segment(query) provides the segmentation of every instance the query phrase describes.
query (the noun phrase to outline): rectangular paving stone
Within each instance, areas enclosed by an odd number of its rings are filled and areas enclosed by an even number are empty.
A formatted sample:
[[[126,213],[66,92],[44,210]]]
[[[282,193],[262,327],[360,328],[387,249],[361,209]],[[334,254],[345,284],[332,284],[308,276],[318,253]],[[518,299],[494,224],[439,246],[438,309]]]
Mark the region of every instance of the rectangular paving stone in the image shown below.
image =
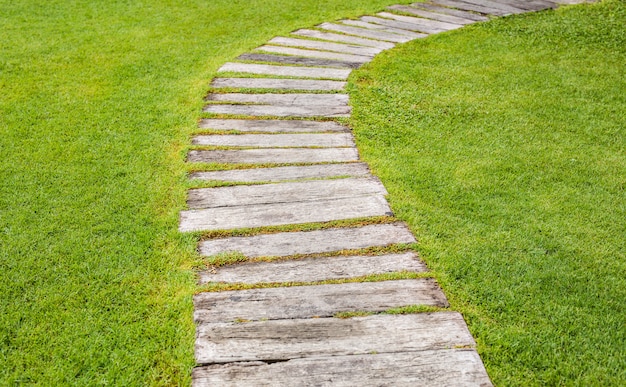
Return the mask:
[[[553,3],[549,4],[543,1],[531,0],[522,1],[516,0],[498,0],[498,2],[521,9],[527,11],[536,11],[543,10],[549,8],[553,8]]]
[[[339,387],[357,386],[364,387],[392,386],[399,387],[432,386],[475,386],[488,387],[492,385],[476,349],[444,349],[414,352],[384,353],[372,353],[364,355],[332,356],[319,356],[308,358],[292,359],[281,362],[252,362],[217,364],[194,368],[192,375],[192,387],[207,387],[222,386],[226,387],[253,386],[286,386],[295,387],[332,385]]]
[[[292,180],[329,178],[342,176],[353,177],[361,177],[370,175],[368,166],[364,163],[345,163],[341,164],[329,164],[305,166],[294,166],[270,168],[257,168],[238,170],[194,172],[189,175],[189,179],[195,179],[209,181],[238,182],[274,182]]]
[[[423,305],[445,307],[449,304],[433,278],[416,279],[375,282],[366,282],[269,288],[229,291],[200,293],[194,296],[194,319],[197,324],[218,323],[225,323],[241,320],[253,321],[321,317],[332,317],[335,313],[356,311],[380,312],[393,308],[410,305]]]
[[[405,36],[378,30],[373,30],[369,29],[331,23],[321,23],[318,27],[325,30],[340,32],[347,34],[371,39],[375,39],[389,42],[400,43],[408,42],[413,39]]]
[[[199,242],[199,253],[204,256],[210,256],[225,252],[239,252],[249,258],[268,256],[276,256],[280,257],[301,254],[310,254],[336,252],[343,250],[353,250],[379,246],[381,247],[396,244],[416,242],[415,238],[405,224],[401,223],[377,224],[351,228],[335,228],[303,232],[286,232],[246,237],[235,237],[207,240]]]
[[[199,284],[205,284],[209,282],[242,283],[254,284],[259,283],[288,282],[310,282],[337,279],[344,279],[375,274],[380,274],[404,271],[413,272],[427,272],[426,265],[412,252],[397,254],[391,254],[376,256],[342,256],[284,260],[268,262],[251,262],[219,267],[209,271],[203,271],[199,273]]]
[[[383,50],[390,49],[395,46],[393,43],[370,39],[332,33],[324,32],[317,30],[301,29],[291,33],[294,35],[309,37],[323,40],[340,42],[370,47],[374,47]]]
[[[335,52],[303,49],[283,46],[269,45],[264,45],[257,48],[256,50],[266,52],[305,57],[327,59],[334,60],[349,61],[362,64],[371,61],[372,57],[359,55],[339,53]]]
[[[258,64],[240,63],[225,63],[217,72],[232,72],[258,74],[295,77],[333,79],[346,80],[352,70],[346,69],[339,69],[311,67],[283,66]]]
[[[265,89],[296,90],[317,90],[321,91],[342,90],[346,87],[346,82],[325,80],[308,80],[288,79],[256,78],[214,78],[210,87],[219,88],[242,88]]]
[[[221,146],[252,147],[346,147],[355,146],[353,136],[349,133],[327,133],[323,134],[261,134],[239,135],[199,135],[192,138],[192,145]]]
[[[362,178],[352,178],[328,180],[313,180],[298,182],[289,182],[260,185],[244,185],[224,187],[192,189],[188,191],[187,205],[190,209],[194,209],[274,203],[283,203],[342,198],[353,198],[357,200],[362,196],[375,194],[386,195],[387,191],[379,180],[373,176]]]
[[[456,9],[454,9],[427,3],[413,3],[409,5],[415,8],[422,9],[439,13],[458,17],[475,21],[487,21],[490,19],[488,17],[474,13]]]
[[[518,7],[512,6],[507,4],[503,1],[479,0],[461,0],[467,3],[474,4],[485,7],[497,9],[513,14],[517,14],[526,12],[525,10]]]
[[[216,93],[208,95],[205,99],[208,101],[215,101],[237,103],[250,103],[259,104],[282,105],[347,105],[350,97],[346,94],[315,94],[299,93],[279,94],[267,93],[257,94],[235,93]]]
[[[368,47],[328,42],[323,41],[294,38],[280,37],[275,37],[268,42],[269,44],[295,47],[299,47],[317,50],[331,51],[356,55],[373,57],[382,51],[382,49],[372,47]]]
[[[433,12],[409,6],[397,5],[393,5],[386,8],[388,9],[398,11],[411,14],[425,18],[431,19],[453,24],[464,25],[471,24],[475,22],[474,20]]]
[[[283,64],[292,64],[308,66],[323,66],[334,67],[353,68],[357,68],[361,66],[361,63],[325,59],[290,56],[269,54],[253,53],[245,53],[236,58],[239,60],[246,61],[252,61],[271,62]]]
[[[202,119],[199,123],[199,128],[205,129],[224,130],[235,130],[241,132],[266,132],[270,133],[305,132],[349,132],[350,129],[334,121],[326,121],[322,122],[318,121],[300,120],[252,120],[230,119]]]
[[[412,40],[414,39],[423,38],[427,36],[427,34],[419,33],[411,31],[404,29],[387,26],[368,22],[361,20],[341,20],[341,22],[348,25],[353,26],[386,32],[392,33],[405,36]]]
[[[255,164],[274,163],[316,163],[358,161],[358,155],[357,150],[352,148],[323,148],[319,149],[299,148],[293,148],[291,149],[256,149],[234,150],[191,150],[188,154],[187,162],[229,163]]]
[[[407,23],[402,21],[393,20],[379,17],[368,16],[364,16],[359,19],[367,22],[383,26],[424,33],[429,34],[434,34],[439,33],[445,31],[439,28],[435,28],[425,25],[419,25],[411,23]]]
[[[289,106],[269,105],[242,105],[217,104],[213,105],[208,105],[203,108],[203,112],[218,114],[261,116],[292,117],[349,117],[351,110],[351,106],[345,106],[320,105],[304,106],[293,105]]]
[[[322,356],[340,356],[391,353],[446,349],[458,347],[473,347],[475,343],[467,328],[461,315],[454,312],[439,312],[403,315],[378,315],[345,319],[329,318],[275,320],[244,323],[225,323],[201,324],[197,326],[196,355],[196,362],[202,364],[244,361],[284,360]]]
[[[387,202],[382,194],[355,198],[326,199],[322,200],[285,203],[277,203],[230,207],[225,207],[197,210],[181,211],[180,216],[179,230],[183,232],[209,230],[224,230],[310,223],[389,215],[391,211]]]
[[[401,15],[397,15],[392,13],[386,12],[381,12],[376,14],[381,17],[403,22],[417,26],[419,28],[429,28],[435,31],[442,31],[453,30],[461,27],[457,24],[444,22],[422,18],[419,18]]]
[[[436,5],[440,5],[444,6],[453,7],[461,10],[477,12],[490,15],[501,16],[506,16],[512,14],[509,12],[503,11],[500,9],[489,7],[482,6],[457,0],[433,0],[432,3]]]

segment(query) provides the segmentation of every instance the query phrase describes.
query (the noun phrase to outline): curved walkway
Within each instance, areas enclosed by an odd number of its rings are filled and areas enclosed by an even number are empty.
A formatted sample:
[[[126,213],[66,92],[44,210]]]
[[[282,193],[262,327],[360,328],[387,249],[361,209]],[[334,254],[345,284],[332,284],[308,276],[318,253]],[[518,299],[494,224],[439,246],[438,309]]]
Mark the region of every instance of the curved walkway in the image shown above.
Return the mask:
[[[180,228],[182,232],[245,229],[253,229],[249,236],[202,239],[198,249],[204,257],[236,250],[248,259],[243,263],[220,266],[200,273],[200,284],[219,283],[245,289],[198,293],[194,298],[194,317],[197,324],[195,386],[250,385],[492,385],[461,314],[447,309],[447,300],[409,244],[416,241],[404,223],[396,222],[385,198],[385,188],[359,159],[351,131],[332,118],[350,116],[349,96],[341,92],[351,71],[394,45],[500,16],[534,11],[583,1],[571,0],[435,0],[428,3],[389,6],[387,11],[353,20],[342,20],[295,31],[289,37],[278,37],[218,70],[222,75],[213,80],[204,111],[218,118],[202,119],[199,126],[207,132],[194,137],[187,162],[231,164],[220,171],[196,171],[189,176],[196,181],[218,182],[225,187],[190,189],[187,210],[180,214]],[[271,226],[285,226],[307,224],[312,231],[278,231]],[[382,313],[400,308],[413,314]]]

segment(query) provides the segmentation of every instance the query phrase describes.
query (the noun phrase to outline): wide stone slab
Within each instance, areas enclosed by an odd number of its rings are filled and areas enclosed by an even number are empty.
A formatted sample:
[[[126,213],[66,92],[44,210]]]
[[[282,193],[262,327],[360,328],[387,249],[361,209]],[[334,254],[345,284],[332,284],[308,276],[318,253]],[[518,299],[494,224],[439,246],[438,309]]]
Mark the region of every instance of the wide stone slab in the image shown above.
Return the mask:
[[[236,58],[239,60],[246,61],[273,62],[287,65],[292,64],[307,66],[325,66],[332,67],[353,68],[357,68],[361,66],[362,63],[333,60],[292,56],[268,54],[254,53],[245,53]]]
[[[214,101],[238,103],[268,104],[273,105],[347,105],[350,97],[346,94],[322,94],[300,93],[279,94],[269,93],[256,94],[240,93],[213,93],[204,98],[208,101]]]
[[[397,5],[387,7],[387,9],[392,10],[398,11],[411,14],[425,18],[431,19],[453,24],[464,25],[471,24],[475,22],[474,20],[433,12],[409,6]]]
[[[305,57],[325,59],[334,60],[349,61],[362,64],[371,61],[372,57],[359,55],[338,53],[336,52],[312,50],[289,47],[270,45],[264,45],[257,48],[256,50],[266,52]]]
[[[214,78],[210,87],[219,88],[240,88],[263,89],[298,90],[316,90],[323,91],[342,90],[346,87],[346,82],[323,80],[309,80],[287,79],[259,78]]]
[[[365,47],[361,46],[327,42],[323,41],[282,37],[276,37],[267,42],[274,45],[278,45],[305,48],[317,50],[330,51],[363,56],[373,57],[382,51],[382,49],[371,47]]]
[[[252,284],[259,283],[288,282],[311,282],[335,279],[344,279],[375,274],[380,274],[404,271],[413,272],[423,272],[427,271],[425,264],[421,262],[415,253],[409,252],[398,254],[390,254],[375,256],[341,256],[283,260],[268,262],[253,262],[224,266],[207,271],[199,272],[200,284],[205,284],[209,282],[244,283]]]
[[[422,9],[439,13],[458,17],[470,20],[477,21],[486,21],[490,18],[474,13],[445,7],[427,3],[413,3],[409,6],[417,8]]]
[[[341,20],[341,22],[348,25],[353,26],[375,30],[392,33],[400,35],[405,36],[411,39],[411,40],[421,38],[428,36],[427,34],[419,33],[404,29],[392,27],[374,23],[368,22],[361,20]]]
[[[364,163],[346,163],[342,164],[329,164],[305,166],[297,166],[266,168],[257,168],[237,170],[194,172],[189,175],[189,179],[195,179],[209,181],[238,182],[274,182],[291,180],[314,179],[345,177],[360,177],[369,176],[370,172],[368,166]]]
[[[290,387],[323,386],[347,387],[351,386],[370,387],[388,386],[403,387],[428,386],[475,386],[488,387],[492,385],[480,358],[474,349],[444,349],[415,352],[383,353],[372,353],[364,355],[332,356],[323,356],[288,360],[283,362],[253,362],[218,364],[194,368],[192,376],[192,387],[207,387],[222,386],[226,387],[253,386],[286,386]]]
[[[336,252],[343,250],[352,250],[373,247],[380,247],[403,243],[413,243],[417,241],[409,229],[403,223],[395,223],[391,224],[378,224],[352,228],[339,228],[302,232],[286,232],[246,237],[235,237],[206,240],[199,243],[199,254],[209,256],[224,252],[234,251],[239,252],[248,257],[279,256],[287,256],[299,254],[310,254]]]
[[[232,206],[243,206],[273,203],[286,203],[329,199],[352,198],[357,202],[361,196],[377,194],[386,196],[387,192],[379,180],[373,176],[365,178],[353,178],[326,180],[313,180],[297,182],[289,182],[258,185],[244,185],[224,187],[193,189],[188,192],[187,204],[190,209],[196,209]]]
[[[199,128],[205,129],[224,130],[235,130],[241,132],[265,132],[272,133],[295,132],[346,132],[350,130],[346,127],[336,122],[332,121],[318,122],[320,121],[296,120],[250,120],[228,119],[202,119],[199,123]]]
[[[474,4],[463,1],[457,0],[435,0],[431,2],[436,5],[440,5],[449,7],[453,7],[461,10],[477,12],[490,15],[499,16],[506,16],[512,14],[497,8],[488,7]]]
[[[289,117],[348,117],[352,108],[348,106],[322,105],[314,105],[310,106],[296,105],[289,106],[289,105],[282,106],[278,105],[242,105],[217,104],[203,107],[203,111],[207,113],[234,115],[246,115],[259,117],[264,116]]]
[[[332,23],[321,23],[318,27],[325,30],[339,32],[351,35],[372,39],[380,40],[389,42],[400,43],[408,42],[413,39],[406,36],[387,32],[355,27],[351,26]]]
[[[355,146],[353,136],[349,133],[327,133],[323,134],[261,134],[239,135],[199,135],[192,138],[192,145],[221,146],[248,147],[346,147]]]
[[[271,65],[240,63],[227,63],[218,70],[218,72],[232,72],[258,74],[269,75],[294,77],[315,78],[334,79],[343,80],[347,79],[351,71],[348,69],[338,69],[314,67],[281,66]]]
[[[318,149],[310,148],[288,148],[286,149],[256,149],[234,150],[191,150],[188,154],[187,161],[192,162],[225,163],[259,164],[270,163],[316,163],[358,161],[358,153],[356,149],[350,148],[324,148]]]
[[[386,12],[381,12],[376,14],[382,18],[386,18],[414,25],[418,28],[428,28],[434,31],[442,31],[453,30],[461,27],[457,24],[438,21],[401,15],[397,15],[392,13]]]
[[[346,319],[328,318],[276,320],[241,323],[225,323],[201,324],[197,326],[196,355],[196,363],[203,364],[242,361],[271,361],[322,356],[338,356],[409,352],[446,349],[458,347],[473,347],[475,343],[467,328],[461,315],[453,312],[440,312],[404,315],[379,315]]]
[[[391,210],[383,195],[374,195],[355,198],[345,198],[298,202],[263,204],[246,206],[228,207],[183,211],[180,214],[179,230],[183,232],[210,230],[225,230],[247,228],[323,222],[378,216],[391,215]]]
[[[340,34],[324,32],[318,30],[301,29],[291,33],[295,35],[307,37],[323,40],[332,41],[377,48],[383,50],[390,49],[395,46],[393,43],[380,41],[371,39],[362,38]]]

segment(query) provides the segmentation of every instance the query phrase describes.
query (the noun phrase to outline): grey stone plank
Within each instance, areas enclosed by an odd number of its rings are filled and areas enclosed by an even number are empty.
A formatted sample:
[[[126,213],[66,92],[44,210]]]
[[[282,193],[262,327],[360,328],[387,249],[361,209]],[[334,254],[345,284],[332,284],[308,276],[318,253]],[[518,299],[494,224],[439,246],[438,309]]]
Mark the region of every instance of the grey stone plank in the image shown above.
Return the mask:
[[[453,7],[461,10],[477,12],[490,15],[501,16],[506,16],[511,14],[510,12],[504,11],[500,9],[489,7],[482,6],[458,0],[432,0],[432,4]]]
[[[364,16],[359,18],[365,22],[367,22],[388,27],[401,29],[429,34],[434,34],[439,33],[445,31],[445,30],[424,25],[418,25],[411,23],[383,18],[371,16]]]
[[[233,251],[239,252],[248,257],[276,256],[281,257],[299,254],[310,254],[336,252],[343,250],[352,250],[380,246],[385,246],[402,243],[413,243],[417,241],[405,224],[399,223],[392,224],[378,224],[352,228],[339,228],[302,232],[287,232],[246,237],[235,237],[206,240],[199,243],[199,253],[204,256],[211,256],[219,253]]]
[[[367,47],[336,43],[314,40],[303,39],[295,38],[277,37],[272,39],[268,42],[269,44],[305,48],[318,50],[331,51],[350,54],[373,57],[383,50],[373,47]]]
[[[423,305],[445,307],[449,304],[434,279],[430,278],[415,279],[375,282],[366,282],[335,284],[324,284],[308,286],[283,287],[201,293],[194,295],[194,319],[197,324],[226,323],[238,320],[254,321],[322,317],[330,317],[340,312],[354,312],[358,311],[377,312],[408,305]]]
[[[309,179],[335,178],[340,176],[355,177],[362,177],[370,175],[368,166],[364,163],[346,163],[342,164],[329,164],[305,166],[297,166],[266,168],[258,168],[237,170],[194,172],[189,175],[189,179],[195,179],[209,181],[238,182],[276,182]]]
[[[504,4],[515,7],[522,10],[530,12],[534,11],[538,11],[554,7],[553,3],[550,4],[540,0],[527,0],[523,1],[517,0],[498,0],[498,2]]]
[[[307,29],[301,29],[291,33],[294,35],[309,37],[323,40],[340,42],[370,47],[374,47],[383,50],[390,49],[395,46],[393,43],[370,39],[340,34],[331,33]]]
[[[218,114],[261,116],[292,117],[349,117],[351,108],[348,106],[316,105],[312,106],[302,106],[294,105],[290,106],[268,105],[241,105],[218,104],[214,105],[208,105],[203,108],[203,112]]]
[[[331,23],[321,23],[318,27],[325,30],[332,31],[341,32],[349,35],[353,35],[366,38],[398,43],[405,43],[413,39],[405,36],[378,30],[374,30]]]
[[[223,230],[308,223],[323,222],[377,216],[383,216],[392,213],[383,195],[373,195],[356,198],[345,198],[286,203],[279,203],[231,207],[222,207],[209,209],[182,211],[180,217],[179,230],[183,232],[190,231],[215,230]]]
[[[266,52],[305,57],[326,59],[335,60],[349,61],[362,64],[371,61],[372,56],[367,56],[348,54],[326,51],[311,50],[282,46],[268,45],[264,45],[257,48],[256,50]]]
[[[482,21],[487,21],[490,19],[488,17],[471,12],[455,9],[445,7],[433,4],[425,3],[413,3],[409,5],[415,8],[422,9],[443,14],[453,16],[459,17],[479,22]]]
[[[310,80],[288,79],[256,78],[214,78],[210,87],[219,88],[245,88],[268,89],[295,90],[316,90],[323,91],[342,90],[346,87],[346,82],[325,80]]]
[[[377,15],[383,18],[387,18],[406,23],[415,25],[418,28],[428,28],[434,31],[444,31],[457,29],[462,27],[457,24],[438,21],[423,18],[419,18],[401,15],[397,15],[392,13],[385,12],[381,12],[377,14]]]
[[[333,60],[313,58],[280,55],[253,53],[245,53],[236,58],[239,60],[248,61],[273,62],[283,64],[291,64],[309,66],[321,66],[347,68],[357,68],[361,66],[362,63]]]
[[[232,72],[258,74],[296,77],[315,78],[334,79],[343,80],[347,79],[352,70],[346,69],[338,69],[314,67],[281,66],[271,65],[240,63],[225,63],[217,72]]]
[[[404,315],[379,315],[346,319],[329,318],[278,320],[243,323],[228,323],[200,324],[197,329],[197,337],[195,350],[197,363],[202,364],[244,361],[284,360],[317,356],[339,356],[384,353],[411,352],[474,346],[475,342],[469,332],[461,315],[453,312],[440,312]]]
[[[300,93],[278,94],[269,93],[257,94],[231,93],[224,93],[222,94],[209,94],[206,98],[207,101],[216,101],[238,103],[268,104],[273,105],[347,105],[350,97],[346,94],[312,94]]]
[[[513,14],[517,14],[527,12],[524,9],[506,4],[506,2],[502,1],[480,0],[460,0],[467,3],[490,8],[497,9]]]
[[[199,124],[199,128],[221,130],[236,130],[240,132],[265,132],[272,133],[295,132],[348,132],[349,128],[345,127],[334,121],[328,121],[322,122],[316,121],[294,120],[249,120],[227,119],[202,119]]]
[[[284,260],[268,262],[252,262],[220,267],[210,271],[203,271],[199,273],[199,284],[205,284],[209,282],[244,283],[252,284],[261,283],[294,282],[310,282],[337,279],[345,279],[374,274],[380,274],[403,271],[414,272],[427,272],[426,265],[412,252],[397,254],[391,254],[376,256],[342,256]]]
[[[358,161],[358,155],[357,150],[352,148],[323,148],[319,149],[299,148],[295,148],[287,149],[256,149],[234,150],[191,150],[188,154],[188,162],[226,163],[256,164],[273,163],[312,163],[339,162]]]
[[[319,147],[346,147],[355,146],[353,136],[349,133],[334,133],[332,134],[262,134],[240,135],[199,135],[192,138],[192,145],[221,146],[250,147],[310,147],[314,146]]]
[[[430,386],[475,386],[488,387],[492,385],[476,349],[443,349],[416,352],[382,353],[342,356],[324,356],[289,360],[285,362],[253,362],[218,364],[194,368],[192,375],[192,387],[208,387],[221,386],[225,387],[254,386],[287,386],[291,387],[322,386],[349,387],[353,386],[368,387],[390,386],[401,387]]]
[[[476,21],[465,18],[438,13],[425,10],[413,7],[400,5],[395,5],[387,7],[387,9],[411,14],[425,18],[431,19],[453,24],[464,25],[475,23]]]
[[[341,20],[341,22],[347,25],[352,26],[374,30],[392,33],[399,35],[406,36],[412,40],[414,39],[423,38],[427,36],[427,34],[413,32],[406,29],[392,27],[379,24],[372,23],[361,20]],[[363,17],[359,19],[366,18]]]
[[[298,182],[289,182],[260,185],[245,185],[211,188],[191,189],[188,193],[187,205],[191,209],[212,208],[234,206],[243,206],[274,203],[287,203],[327,199],[350,198],[357,200],[361,197],[375,194],[386,195],[387,191],[379,180],[373,176],[362,178],[352,178],[328,180],[313,180]]]

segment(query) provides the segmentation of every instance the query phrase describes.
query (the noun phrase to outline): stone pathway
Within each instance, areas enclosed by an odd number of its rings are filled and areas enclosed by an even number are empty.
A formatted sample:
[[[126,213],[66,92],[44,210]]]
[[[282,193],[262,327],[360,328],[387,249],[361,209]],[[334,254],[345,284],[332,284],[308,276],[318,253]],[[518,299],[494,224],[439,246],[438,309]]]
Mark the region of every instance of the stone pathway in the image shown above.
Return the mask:
[[[198,293],[194,298],[197,332],[193,386],[300,385],[350,385],[369,386],[392,385],[492,385],[461,314],[447,310],[448,301],[417,255],[405,245],[416,241],[404,223],[396,222],[385,198],[386,190],[359,159],[351,131],[331,118],[350,116],[349,95],[342,93],[351,70],[370,61],[377,54],[401,43],[498,17],[582,2],[575,0],[435,0],[428,3],[389,6],[386,12],[294,31],[289,37],[277,37],[220,68],[221,75],[213,80],[204,111],[215,118],[201,120],[199,126],[205,132],[192,138],[193,149],[189,153],[187,162],[233,164],[224,170],[202,171],[202,163],[190,179],[231,185],[189,190],[188,209],[180,214],[181,232],[221,230],[252,229],[251,236],[203,239],[198,246],[202,256],[238,251],[249,260],[200,272],[200,284],[230,284],[240,290]],[[270,226],[317,224],[314,231],[275,232]],[[409,306],[423,313],[391,314],[382,312]],[[324,222],[354,220],[348,227],[325,227]]]

